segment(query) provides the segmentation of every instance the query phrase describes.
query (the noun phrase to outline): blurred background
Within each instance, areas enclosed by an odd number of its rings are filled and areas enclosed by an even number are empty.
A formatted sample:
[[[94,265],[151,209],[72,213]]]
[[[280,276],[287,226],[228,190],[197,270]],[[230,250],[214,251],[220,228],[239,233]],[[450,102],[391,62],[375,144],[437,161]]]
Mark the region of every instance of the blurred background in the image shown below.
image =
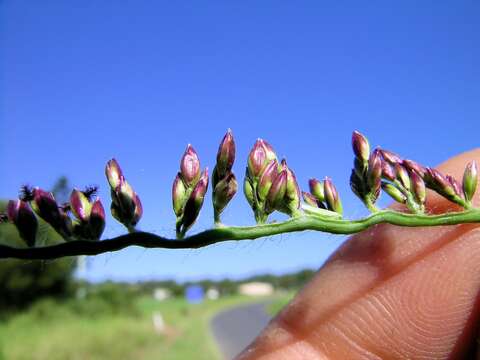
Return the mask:
[[[228,127],[232,129],[238,149],[234,172],[242,182],[248,153],[258,136],[272,143],[279,157],[286,157],[302,188],[307,188],[308,178],[331,176],[340,194],[346,217],[355,218],[368,214],[349,189],[348,180],[352,163],[351,132],[356,129],[365,134],[373,146],[379,145],[432,167],[458,153],[477,147],[480,115],[480,42],[479,3],[471,0],[443,3],[433,1],[373,2],[247,2],[81,1],[0,1],[0,192],[1,206],[18,196],[19,185],[28,184],[52,190],[60,201],[67,199],[72,188],[95,184],[107,209],[110,199],[104,172],[105,162],[115,156],[143,203],[144,215],[138,228],[173,238],[175,218],[171,206],[171,186],[187,143],[193,144],[203,167],[213,168],[218,145]],[[0,359],[201,359],[228,358],[249,340],[234,332],[236,327],[253,336],[264,323],[242,324],[230,317],[218,326],[214,320],[221,311],[251,303],[264,303],[265,321],[293,296],[341,243],[344,237],[307,232],[249,241],[223,243],[196,250],[150,250],[130,248],[111,254],[43,262],[0,261]],[[222,216],[226,224],[247,225],[255,222],[241,189]],[[209,191],[199,219],[190,233],[212,227],[213,217]],[[0,242],[23,247],[12,224],[0,225]],[[104,239],[124,233],[123,227],[108,214]],[[61,241],[48,225],[41,224],[40,243],[45,244]],[[241,344],[232,344],[216,335],[231,331]]]

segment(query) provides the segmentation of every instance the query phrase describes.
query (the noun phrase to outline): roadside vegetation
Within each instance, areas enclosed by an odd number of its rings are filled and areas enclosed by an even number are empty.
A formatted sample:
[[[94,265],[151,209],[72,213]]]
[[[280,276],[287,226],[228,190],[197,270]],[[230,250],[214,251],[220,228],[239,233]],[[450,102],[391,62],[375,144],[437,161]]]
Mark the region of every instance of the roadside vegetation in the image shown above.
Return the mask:
[[[150,297],[141,297],[128,304],[114,304],[100,297],[94,299],[60,302],[50,299],[44,299],[36,303],[26,311],[13,316],[0,324],[0,359],[51,360],[150,359],[220,359],[219,354],[209,329],[209,320],[217,312],[225,308],[252,301],[252,297],[230,296],[216,300],[207,300],[200,304],[189,304],[183,299],[170,299],[160,302]],[[157,332],[152,321],[154,313],[162,315],[165,325],[163,332]]]

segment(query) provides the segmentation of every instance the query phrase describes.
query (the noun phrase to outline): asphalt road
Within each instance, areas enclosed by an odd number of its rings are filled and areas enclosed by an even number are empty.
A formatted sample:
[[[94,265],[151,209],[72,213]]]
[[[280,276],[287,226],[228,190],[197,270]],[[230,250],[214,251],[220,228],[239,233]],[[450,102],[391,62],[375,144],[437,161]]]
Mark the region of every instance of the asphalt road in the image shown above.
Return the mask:
[[[268,323],[272,317],[265,312],[265,306],[269,302],[263,302],[240,306],[220,312],[212,319],[211,324],[212,331],[219,347],[225,359],[230,360],[240,353],[260,332]]]

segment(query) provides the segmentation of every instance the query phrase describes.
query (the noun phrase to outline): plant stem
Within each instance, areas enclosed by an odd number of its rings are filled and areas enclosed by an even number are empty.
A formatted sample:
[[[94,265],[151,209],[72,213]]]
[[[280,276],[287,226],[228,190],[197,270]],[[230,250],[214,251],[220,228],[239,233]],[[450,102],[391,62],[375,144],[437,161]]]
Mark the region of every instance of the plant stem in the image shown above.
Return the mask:
[[[115,251],[131,246],[139,246],[149,248],[190,249],[203,247],[216,243],[231,240],[242,240],[253,239],[285,233],[311,230],[336,234],[353,234],[364,230],[376,224],[387,223],[394,225],[412,227],[450,225],[465,223],[480,223],[480,209],[473,209],[460,212],[455,212],[438,215],[408,214],[390,210],[382,210],[362,219],[356,220],[348,220],[325,216],[304,214],[281,222],[242,227],[230,226],[219,227],[201,232],[182,239],[169,239],[154,234],[139,231],[127,234],[115,238],[95,242],[93,241],[80,240],[42,247],[28,248],[16,248],[5,245],[0,245],[0,258],[37,259],[53,259],[67,256],[92,255]]]

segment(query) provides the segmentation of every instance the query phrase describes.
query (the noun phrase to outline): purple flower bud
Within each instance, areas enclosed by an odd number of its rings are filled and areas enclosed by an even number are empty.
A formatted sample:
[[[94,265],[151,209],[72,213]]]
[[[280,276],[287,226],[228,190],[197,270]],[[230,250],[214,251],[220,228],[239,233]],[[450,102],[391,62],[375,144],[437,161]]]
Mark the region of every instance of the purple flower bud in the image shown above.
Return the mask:
[[[396,173],[394,168],[392,165],[385,161],[382,161],[382,177],[391,181],[393,181],[396,177]]]
[[[427,171],[425,177],[426,182],[429,187],[438,192],[442,195],[446,196],[450,198],[455,196],[456,192],[452,185],[444,175],[437,170],[433,168],[427,168]]]
[[[139,221],[141,218],[143,214],[143,206],[138,195],[135,192],[134,201],[135,205],[135,209],[134,216],[132,221],[132,225],[136,225]]]
[[[248,160],[248,168],[250,177],[255,180],[260,176],[262,172],[270,161],[276,159],[276,155],[271,146],[265,141],[259,138],[255,143],[249,155]]]
[[[235,144],[234,140],[233,135],[229,128],[223,139],[219,147],[217,154],[216,172],[218,177],[221,178],[226,177],[227,173],[231,171],[235,158]]]
[[[64,226],[64,222],[62,217],[60,213],[58,205],[52,193],[47,192],[37,187],[33,189],[33,199],[31,203],[32,208],[36,214],[46,222],[52,226],[57,231],[61,230]]]
[[[413,171],[412,171],[410,175],[411,183],[412,184],[413,192],[418,203],[422,205],[425,203],[426,197],[426,190],[424,181],[417,172]]]
[[[316,207],[318,208],[319,206],[315,197],[311,194],[307,192],[302,191],[302,196],[303,198],[305,203],[311,206]]]
[[[75,189],[71,192],[70,201],[70,205],[72,212],[76,218],[83,222],[88,222],[90,216],[92,205],[89,200],[82,191]]]
[[[453,188],[456,195],[461,197],[463,196],[463,192],[461,187],[457,180],[450,175],[446,175],[446,177],[447,181],[451,184],[452,188]]]
[[[123,176],[122,170],[121,169],[117,161],[113,158],[107,162],[105,173],[111,188],[114,189],[118,187]]]
[[[463,192],[466,200],[469,202],[471,201],[475,193],[477,187],[478,179],[477,166],[475,161],[470,161],[472,162],[468,163],[465,169],[463,177]]]
[[[271,160],[265,169],[262,173],[258,182],[257,189],[257,196],[260,201],[265,201],[273,182],[276,177],[278,173],[278,164],[276,159]]]
[[[129,228],[135,225],[139,220],[142,213],[142,209],[140,200],[130,185],[126,180],[118,163],[114,158],[107,163],[106,170],[106,174],[111,190],[111,199],[112,197],[111,210],[112,216],[117,220]],[[88,217],[91,211],[92,204],[90,203],[88,194],[85,192],[81,192],[74,190],[71,197],[72,211],[77,218],[84,222],[88,221]],[[88,232],[84,229],[80,229],[78,226],[76,228],[80,230],[80,236],[88,236]]]
[[[393,165],[397,164],[402,162],[402,159],[396,154],[388,150],[382,149],[379,150],[384,160]]]
[[[206,168],[201,175],[185,205],[184,212],[182,220],[183,232],[185,232],[193,225],[196,220],[198,216],[204,201],[204,198],[208,188],[208,169]]]
[[[382,171],[382,160],[379,152],[376,148],[372,153],[368,161],[369,161],[367,176],[367,181],[368,187],[371,191],[369,192],[375,192],[376,189],[380,189],[381,184],[380,186]]]
[[[328,209],[337,212],[338,214],[342,214],[343,210],[341,202],[337,191],[333,183],[330,178],[326,177],[324,181],[324,187],[325,197]]]
[[[37,220],[33,212],[29,207],[27,202],[20,200],[9,200],[7,207],[7,214],[8,220],[12,222],[16,227],[18,231],[20,236],[26,243],[29,247],[33,247],[35,245],[35,241],[38,224]]]
[[[315,197],[317,201],[321,202],[325,202],[324,187],[323,183],[318,180],[312,177],[309,181],[309,187],[311,194]]]
[[[133,214],[135,210],[134,196],[135,194],[132,187],[130,185],[123,177],[120,183],[115,192],[118,203],[124,214],[132,214],[132,216],[126,216],[129,218],[133,217]]]
[[[360,132],[356,131],[354,131],[352,135],[352,146],[355,156],[363,162],[365,163],[368,161],[370,153],[370,148],[369,143],[365,136],[363,136]]]
[[[196,152],[192,146],[189,143],[181,159],[180,170],[181,174],[186,186],[189,187],[193,186],[200,177],[200,164],[198,156]]]
[[[97,240],[101,237],[105,227],[105,211],[103,206],[99,198],[98,198],[93,202],[92,206],[88,225],[91,238]]]
[[[407,170],[399,163],[397,163],[396,165],[395,163],[395,168],[396,176],[402,187],[408,191],[410,191],[411,187],[410,178]]]
[[[142,214],[142,208],[140,200],[137,194],[133,190],[129,183],[122,177],[119,185],[116,190],[112,192],[112,215],[127,227],[133,226],[137,224]]]
[[[300,189],[297,182],[296,177],[293,171],[289,168],[285,159],[283,159],[281,163],[283,169],[287,170],[287,185],[285,195],[284,204],[287,210],[287,213],[291,215],[300,207],[300,195],[301,197]]]
[[[276,176],[273,182],[266,199],[266,204],[265,209],[267,213],[270,213],[277,209],[282,209],[282,204],[285,194],[287,187],[287,183],[288,175],[286,170],[284,169]]]
[[[215,213],[219,214],[223,211],[226,206],[234,196],[236,194],[238,186],[236,179],[233,173],[231,171],[227,176],[221,179],[215,187],[213,191],[213,202]]]
[[[396,201],[400,203],[405,204],[407,199],[403,193],[396,187],[392,184],[390,183],[383,182],[381,186],[384,191],[389,195]]]
[[[407,160],[402,160],[402,164],[405,168],[411,172],[413,171],[417,173],[419,176],[423,178],[425,175],[425,174],[427,171],[426,167],[423,166],[416,162],[412,160],[406,159]]]

